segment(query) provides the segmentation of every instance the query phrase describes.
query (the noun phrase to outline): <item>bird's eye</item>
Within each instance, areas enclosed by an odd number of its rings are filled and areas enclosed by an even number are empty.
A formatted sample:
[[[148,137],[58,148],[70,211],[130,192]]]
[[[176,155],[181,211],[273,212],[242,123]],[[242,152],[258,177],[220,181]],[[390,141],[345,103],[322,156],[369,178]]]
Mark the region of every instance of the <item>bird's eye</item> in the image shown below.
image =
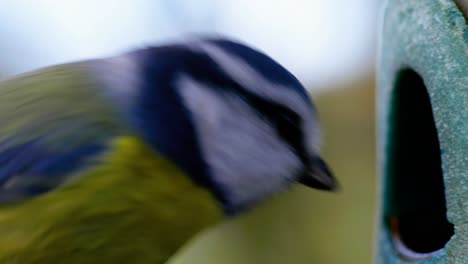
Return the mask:
[[[309,162],[307,157],[307,153],[305,149],[304,141],[304,137],[302,129],[302,120],[298,114],[290,110],[283,110],[278,116],[276,124],[277,132],[284,141],[288,143],[292,150],[296,152],[296,153],[303,163],[307,166]]]
[[[277,131],[278,133],[283,139],[294,147],[298,146],[302,140],[301,123],[299,115],[292,111],[286,109],[282,109],[281,113],[279,113],[276,121]]]

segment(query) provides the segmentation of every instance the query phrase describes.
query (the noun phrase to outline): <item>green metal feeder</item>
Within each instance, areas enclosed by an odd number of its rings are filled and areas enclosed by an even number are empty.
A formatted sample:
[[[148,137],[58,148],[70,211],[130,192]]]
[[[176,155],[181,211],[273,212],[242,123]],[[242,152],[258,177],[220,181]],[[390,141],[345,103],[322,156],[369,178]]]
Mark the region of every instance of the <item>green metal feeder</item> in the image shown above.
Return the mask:
[[[434,0],[389,0],[386,4],[380,46],[378,86],[379,136],[379,152],[381,183],[381,206],[379,222],[378,249],[376,263],[441,263],[468,264],[468,32],[467,19],[468,1]]]

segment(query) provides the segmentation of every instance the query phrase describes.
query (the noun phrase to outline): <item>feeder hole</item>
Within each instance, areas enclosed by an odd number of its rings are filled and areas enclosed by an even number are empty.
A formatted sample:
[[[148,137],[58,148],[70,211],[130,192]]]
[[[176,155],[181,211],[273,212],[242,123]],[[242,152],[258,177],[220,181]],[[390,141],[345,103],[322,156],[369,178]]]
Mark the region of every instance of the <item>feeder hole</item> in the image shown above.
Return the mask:
[[[397,76],[394,89],[391,95],[388,137],[387,141],[386,200],[385,211],[387,223],[394,239],[398,238],[410,252],[421,253],[427,253],[436,252],[444,247],[453,234],[453,225],[446,219],[446,206],[441,158],[441,152],[429,94],[421,76],[412,69],[404,69],[399,72]]]

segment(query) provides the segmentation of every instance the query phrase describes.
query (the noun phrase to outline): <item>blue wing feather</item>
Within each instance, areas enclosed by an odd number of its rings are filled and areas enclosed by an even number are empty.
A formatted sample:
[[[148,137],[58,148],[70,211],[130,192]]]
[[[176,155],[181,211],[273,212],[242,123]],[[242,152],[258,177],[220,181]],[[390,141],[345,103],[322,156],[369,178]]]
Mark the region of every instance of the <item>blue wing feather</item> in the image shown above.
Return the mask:
[[[42,144],[40,140],[33,140],[0,152],[0,203],[8,202],[40,194],[56,187],[67,180],[76,170],[89,164],[89,158],[107,149],[104,144],[90,144],[81,146],[62,152],[53,152]]]

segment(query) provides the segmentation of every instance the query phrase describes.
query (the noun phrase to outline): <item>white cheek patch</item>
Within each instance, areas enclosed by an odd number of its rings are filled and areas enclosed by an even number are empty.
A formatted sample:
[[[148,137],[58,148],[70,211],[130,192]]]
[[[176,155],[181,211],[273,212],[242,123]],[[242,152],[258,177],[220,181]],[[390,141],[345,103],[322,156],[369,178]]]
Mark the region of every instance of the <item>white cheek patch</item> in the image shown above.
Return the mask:
[[[232,206],[242,206],[261,199],[268,195],[279,191],[289,182],[294,179],[302,168],[301,162],[287,143],[280,139],[275,130],[264,120],[246,102],[232,94],[220,94],[218,90],[208,87],[204,84],[195,81],[186,76],[182,76],[178,81],[177,86],[186,105],[192,113],[204,157],[216,182],[226,191],[227,199]]]
[[[204,42],[197,42],[190,47],[202,51],[209,55],[226,73],[240,84],[247,90],[264,98],[269,99],[291,109],[299,114],[303,120],[304,127],[303,128],[307,148],[311,154],[319,153],[320,145],[320,130],[315,116],[311,108],[298,93],[279,84],[270,82],[253,68],[241,59],[228,53],[221,48],[213,44]]]
[[[118,102],[123,106],[128,106],[129,103],[135,101],[131,99],[137,97],[140,85],[142,81],[141,69],[135,57],[130,54],[124,54],[118,56],[102,59],[91,60],[85,62],[87,67],[93,72],[97,81],[103,84],[101,92]]]

